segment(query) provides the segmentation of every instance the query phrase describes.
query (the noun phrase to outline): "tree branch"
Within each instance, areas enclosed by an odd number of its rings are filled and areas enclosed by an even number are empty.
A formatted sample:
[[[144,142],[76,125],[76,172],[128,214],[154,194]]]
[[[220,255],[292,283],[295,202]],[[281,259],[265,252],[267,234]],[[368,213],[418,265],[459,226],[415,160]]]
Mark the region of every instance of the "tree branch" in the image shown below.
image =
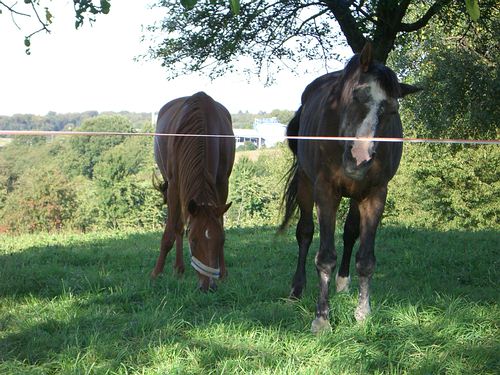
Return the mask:
[[[355,8],[357,12],[358,12],[375,25],[379,24],[378,23],[376,19],[375,19],[369,14],[363,10],[363,8],[365,1],[360,1],[360,3],[356,5],[355,5],[353,1],[352,4]]]
[[[32,7],[32,8],[39,22],[42,26],[43,27],[39,30],[31,34],[30,37],[35,34],[39,32],[44,30],[48,33],[50,33],[50,31],[47,26],[49,25],[44,22],[43,22],[39,15],[37,10],[33,2],[31,3]]]
[[[10,11],[11,13],[23,16],[30,17],[30,16],[31,15],[20,12],[19,12],[14,9],[14,7],[17,3],[16,2],[13,6],[9,6],[7,5],[2,1],[0,1],[0,5],[4,7]]]
[[[349,8],[350,5],[348,1],[344,0],[323,0],[324,4],[331,10],[340,26],[341,29],[346,38],[349,45],[354,52],[361,52],[366,40],[356,20],[352,14]]]
[[[427,25],[430,19],[436,14],[445,6],[451,2],[451,0],[437,0],[427,11],[420,19],[413,23],[409,24],[405,23],[401,23],[399,31],[410,32],[418,30]],[[403,3],[408,1],[404,0]]]

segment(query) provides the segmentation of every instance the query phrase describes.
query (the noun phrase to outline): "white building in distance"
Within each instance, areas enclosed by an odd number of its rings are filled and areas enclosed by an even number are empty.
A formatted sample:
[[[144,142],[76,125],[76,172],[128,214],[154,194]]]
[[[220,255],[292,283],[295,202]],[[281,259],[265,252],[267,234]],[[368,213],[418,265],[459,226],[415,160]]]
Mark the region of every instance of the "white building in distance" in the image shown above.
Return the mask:
[[[233,129],[236,139],[236,148],[242,145],[246,142],[253,142],[258,148],[265,147],[272,148],[278,143],[284,141],[286,136],[286,125],[281,124],[275,117],[272,118],[262,118],[254,120],[253,129]]]

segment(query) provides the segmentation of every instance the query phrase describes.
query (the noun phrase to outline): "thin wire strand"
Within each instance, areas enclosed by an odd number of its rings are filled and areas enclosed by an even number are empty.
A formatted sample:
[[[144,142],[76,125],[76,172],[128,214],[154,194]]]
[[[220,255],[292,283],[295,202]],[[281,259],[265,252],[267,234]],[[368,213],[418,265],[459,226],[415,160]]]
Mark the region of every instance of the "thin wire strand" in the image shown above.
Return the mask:
[[[18,131],[10,130],[0,130],[0,135],[23,136],[156,136],[179,137],[196,137],[219,138],[240,138],[235,135],[211,134],[194,134],[174,133],[128,132],[115,132],[111,131],[99,132],[69,131],[28,131],[22,130]],[[323,136],[284,136],[285,139],[320,141],[358,141],[381,142],[394,142],[417,143],[450,144],[472,144],[495,145],[500,145],[500,140],[468,139],[444,139],[422,138],[401,138],[359,137]]]

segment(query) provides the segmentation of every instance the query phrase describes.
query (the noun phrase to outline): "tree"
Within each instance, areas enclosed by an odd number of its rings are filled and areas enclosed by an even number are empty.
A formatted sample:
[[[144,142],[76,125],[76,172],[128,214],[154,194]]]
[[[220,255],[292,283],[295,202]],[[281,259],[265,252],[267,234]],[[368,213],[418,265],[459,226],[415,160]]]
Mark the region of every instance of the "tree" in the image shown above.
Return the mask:
[[[278,69],[297,67],[302,61],[316,59],[327,61],[335,57],[339,43],[348,44],[354,52],[360,52],[367,39],[373,40],[375,57],[381,62],[385,62],[391,50],[402,42],[400,36],[422,29],[437,15],[447,9],[465,13],[465,3],[449,0],[298,0],[264,1],[242,0],[237,15],[232,12],[225,1],[187,1],[189,10],[178,6],[178,1],[164,0],[157,4],[165,9],[166,17],[160,25],[149,27],[152,32],[166,34],[166,39],[150,48],[150,57],[162,60],[163,66],[168,67],[171,77],[197,71],[205,71],[213,78],[235,69],[238,58],[248,58],[254,62],[257,74],[269,73],[271,64]]]
[[[81,174],[92,179],[94,171],[94,167],[104,152],[121,143],[126,139],[126,136],[78,136],[70,139],[70,145],[73,152],[73,159],[66,168],[70,169],[74,169],[76,175]],[[95,132],[99,131],[132,132],[132,125],[129,119],[122,116],[113,116],[104,115],[85,120],[82,125],[78,130],[83,131]]]
[[[25,37],[24,43],[27,48],[26,52],[29,54],[29,50],[31,43],[31,37],[36,34],[43,31],[50,33],[50,27],[53,20],[53,16],[49,8],[50,2],[42,0],[25,0],[20,3],[14,1],[13,5],[9,5],[4,1],[0,1],[0,15],[2,15],[4,10],[11,16],[12,22],[19,28],[16,20],[19,18],[25,18],[36,19],[35,23],[37,27],[29,32]],[[97,1],[91,0],[73,0],[73,4],[75,12],[75,28],[79,28],[86,20],[91,23],[95,21],[95,16],[99,14],[108,14],[110,10],[110,0],[101,0]]]
[[[414,136],[457,138],[497,138],[499,134],[499,126],[500,110],[498,104],[500,48],[497,41],[500,30],[500,7],[491,5],[477,22],[471,23],[465,14],[449,9],[443,12],[426,28],[416,33],[405,35],[401,44],[390,57],[390,64],[398,74],[408,81],[418,82],[425,90],[416,97],[406,99],[402,115],[407,118],[406,124],[411,124]]]

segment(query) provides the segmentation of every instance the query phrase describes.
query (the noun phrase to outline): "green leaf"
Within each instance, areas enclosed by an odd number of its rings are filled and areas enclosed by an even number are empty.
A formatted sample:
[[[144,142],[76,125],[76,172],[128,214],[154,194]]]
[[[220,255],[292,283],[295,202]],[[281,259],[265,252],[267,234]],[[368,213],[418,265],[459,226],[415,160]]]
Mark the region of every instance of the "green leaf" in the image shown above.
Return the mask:
[[[48,8],[45,8],[45,17],[48,24],[51,24],[52,22],[53,15],[51,13]]]
[[[479,7],[478,0],[465,0],[466,8],[469,15],[473,21],[477,21],[479,19],[480,15],[480,11]]]
[[[102,0],[100,1],[101,7],[101,12],[104,14],[108,14],[110,10],[110,2],[107,0]]]
[[[230,0],[230,6],[233,13],[234,14],[239,14],[240,10],[240,1],[238,0]]]
[[[189,10],[193,9],[197,2],[197,0],[181,0],[181,3],[184,8],[188,10]]]
[[[25,37],[24,44],[26,47],[30,47],[30,41],[29,37]]]

